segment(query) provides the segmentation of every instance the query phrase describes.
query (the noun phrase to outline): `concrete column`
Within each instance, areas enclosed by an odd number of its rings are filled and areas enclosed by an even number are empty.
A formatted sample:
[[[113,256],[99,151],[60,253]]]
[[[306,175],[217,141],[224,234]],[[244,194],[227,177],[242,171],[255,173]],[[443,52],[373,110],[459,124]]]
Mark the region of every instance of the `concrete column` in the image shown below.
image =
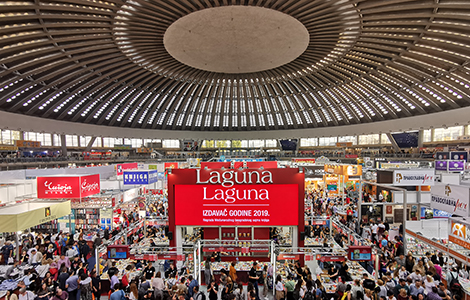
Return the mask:
[[[356,141],[356,145],[359,145],[359,136],[358,135],[355,137]]]
[[[52,134],[48,134],[50,135],[51,145],[51,146],[55,146],[54,141],[54,137],[53,139],[54,135]]]
[[[463,135],[469,135],[469,125],[464,125],[463,128],[464,128],[463,133],[464,131]]]
[[[96,137],[92,137],[85,150],[85,152],[89,152],[91,149],[96,139]]]
[[[418,137],[418,148],[422,148],[423,147],[424,135],[424,130],[419,130]]]
[[[390,133],[388,133],[386,134],[392,145],[396,152],[397,151],[399,154],[401,151],[401,150],[397,143],[396,142],[393,138]]]
[[[60,134],[61,142],[61,146],[62,156],[67,156],[66,138],[66,137],[63,133],[61,136]]]
[[[435,128],[431,129],[431,142],[434,142],[435,133],[435,129],[433,129]]]
[[[20,131],[19,134],[19,138],[20,140],[24,140],[25,139],[24,136],[24,131]]]

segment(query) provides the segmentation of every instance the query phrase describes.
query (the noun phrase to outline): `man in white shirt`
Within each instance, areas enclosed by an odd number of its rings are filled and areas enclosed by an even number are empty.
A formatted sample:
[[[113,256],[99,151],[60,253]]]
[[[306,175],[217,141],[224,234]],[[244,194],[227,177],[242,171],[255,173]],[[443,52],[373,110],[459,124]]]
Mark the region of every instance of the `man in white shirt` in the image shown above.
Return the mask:
[[[29,257],[28,264],[34,266],[40,263],[38,261],[38,256],[37,252],[35,248],[33,248]]]
[[[375,223],[374,222],[371,226],[372,235],[372,239],[375,243],[377,240],[378,225]]]

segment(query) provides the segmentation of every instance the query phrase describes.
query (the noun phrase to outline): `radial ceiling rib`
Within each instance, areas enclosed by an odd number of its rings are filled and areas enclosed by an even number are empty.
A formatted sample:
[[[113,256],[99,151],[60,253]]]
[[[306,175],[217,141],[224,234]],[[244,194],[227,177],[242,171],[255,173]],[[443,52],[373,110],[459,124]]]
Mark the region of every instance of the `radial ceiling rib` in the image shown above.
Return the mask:
[[[50,1],[35,0],[20,2],[3,1],[0,13],[0,109],[33,116],[108,126],[153,129],[226,131],[271,130],[348,125],[421,115],[470,105],[470,70],[467,66],[470,59],[470,8],[467,1],[407,0],[371,0],[355,1],[333,0],[275,0],[263,1],[197,0],[113,1],[64,0]],[[231,5],[263,7],[290,15],[304,25],[310,37],[306,50],[295,59],[278,67],[253,73],[229,74],[211,72],[191,67],[177,60],[167,52],[163,39],[168,27],[177,20],[194,12],[209,8],[226,7]]]

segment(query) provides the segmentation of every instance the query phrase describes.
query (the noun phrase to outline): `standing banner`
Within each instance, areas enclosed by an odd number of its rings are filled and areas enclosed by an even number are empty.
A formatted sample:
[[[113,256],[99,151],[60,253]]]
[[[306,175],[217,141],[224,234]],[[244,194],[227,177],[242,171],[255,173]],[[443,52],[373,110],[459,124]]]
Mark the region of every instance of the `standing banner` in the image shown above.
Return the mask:
[[[451,172],[460,172],[465,170],[465,161],[461,160],[462,161],[449,161],[448,164],[448,171]]]
[[[470,224],[468,224],[463,221],[460,222],[456,220],[452,220],[451,223],[451,227],[449,233],[449,241],[457,244],[467,249],[470,249],[470,229],[466,227]]]
[[[436,209],[454,214],[465,217],[469,216],[469,211],[470,191],[469,187],[460,186],[456,185],[436,185],[431,188],[431,208]]]
[[[414,170],[395,170],[393,176],[393,185],[398,186],[434,186],[434,177],[435,179],[434,169],[416,169]]]

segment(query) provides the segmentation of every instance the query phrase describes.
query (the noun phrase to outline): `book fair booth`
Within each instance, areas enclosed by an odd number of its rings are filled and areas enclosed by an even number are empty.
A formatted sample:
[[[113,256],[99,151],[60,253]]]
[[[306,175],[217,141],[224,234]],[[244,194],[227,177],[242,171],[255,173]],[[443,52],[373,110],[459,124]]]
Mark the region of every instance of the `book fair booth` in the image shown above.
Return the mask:
[[[200,169],[173,169],[168,176],[169,230],[170,247],[183,248],[184,237],[183,233],[190,228],[201,232],[200,248],[197,254],[196,263],[198,277],[205,271],[199,266],[207,258],[216,257],[214,268],[219,270],[238,258],[239,262],[237,265],[240,278],[246,277],[253,260],[271,262],[273,249],[270,239],[275,228],[282,228],[283,239],[293,247],[302,247],[304,234],[304,174],[299,172],[299,168],[269,168],[269,162],[237,163],[233,164],[229,163],[203,164]]]

